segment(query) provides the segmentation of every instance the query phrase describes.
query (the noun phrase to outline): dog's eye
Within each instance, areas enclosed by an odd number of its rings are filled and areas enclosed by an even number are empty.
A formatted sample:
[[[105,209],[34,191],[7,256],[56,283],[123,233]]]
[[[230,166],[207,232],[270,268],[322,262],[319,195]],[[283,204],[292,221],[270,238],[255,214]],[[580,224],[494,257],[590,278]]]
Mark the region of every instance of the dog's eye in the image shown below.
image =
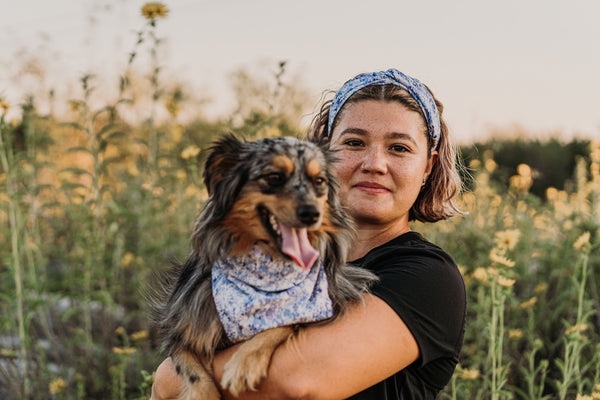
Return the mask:
[[[318,186],[323,186],[326,182],[324,178],[320,177],[316,177],[313,181],[315,186],[320,187]]]
[[[284,184],[285,178],[283,174],[281,173],[276,172],[272,172],[265,175],[264,178],[269,185],[272,186],[280,186]]]

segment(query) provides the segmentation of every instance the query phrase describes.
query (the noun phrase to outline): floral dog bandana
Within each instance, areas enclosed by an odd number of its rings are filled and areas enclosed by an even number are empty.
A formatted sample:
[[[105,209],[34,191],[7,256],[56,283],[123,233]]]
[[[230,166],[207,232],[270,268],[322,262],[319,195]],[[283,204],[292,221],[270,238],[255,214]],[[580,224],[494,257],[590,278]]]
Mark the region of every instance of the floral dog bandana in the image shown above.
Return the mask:
[[[250,254],[230,257],[214,263],[212,271],[212,291],[219,317],[229,339],[235,343],[245,340],[267,329],[291,324],[313,322],[329,318],[333,315],[332,303],[328,293],[328,285],[322,261],[318,259],[310,269],[303,268],[293,261],[275,260],[255,246]]]
[[[427,122],[429,135],[433,143],[432,150],[436,150],[441,134],[441,126],[439,114],[433,97],[427,88],[421,82],[416,79],[406,75],[395,69],[389,69],[386,71],[367,73],[361,74],[345,83],[336,94],[331,104],[329,113],[328,126],[328,136],[331,134],[334,121],[338,113],[344,104],[354,93],[363,88],[372,85],[394,84],[409,92],[412,97],[417,101],[425,116]]]

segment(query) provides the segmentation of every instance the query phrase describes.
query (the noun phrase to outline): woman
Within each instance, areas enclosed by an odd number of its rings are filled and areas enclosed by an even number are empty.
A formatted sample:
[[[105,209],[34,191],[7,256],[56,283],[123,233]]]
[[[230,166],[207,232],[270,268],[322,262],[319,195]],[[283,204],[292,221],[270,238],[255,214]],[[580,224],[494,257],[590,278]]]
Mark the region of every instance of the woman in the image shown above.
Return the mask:
[[[459,213],[453,199],[461,187],[455,164],[455,155],[449,142],[447,128],[441,116],[442,107],[424,84],[393,69],[386,71],[359,75],[344,84],[332,100],[324,105],[314,121],[311,139],[327,143],[337,154],[336,173],[340,186],[339,195],[357,224],[357,239],[348,257],[355,264],[373,270],[381,280],[364,299],[364,304],[353,305],[346,314],[327,325],[306,327],[294,340],[283,345],[274,353],[268,376],[261,384],[258,392],[241,394],[240,399],[282,399],[289,398],[332,399],[433,399],[449,380],[457,364],[464,334],[466,303],[464,283],[453,259],[441,249],[410,229],[409,222],[414,220],[434,222]],[[176,397],[180,382],[168,358],[157,370],[152,400]],[[234,348],[219,353],[214,364],[218,379]],[[225,399],[232,395],[223,392]]]

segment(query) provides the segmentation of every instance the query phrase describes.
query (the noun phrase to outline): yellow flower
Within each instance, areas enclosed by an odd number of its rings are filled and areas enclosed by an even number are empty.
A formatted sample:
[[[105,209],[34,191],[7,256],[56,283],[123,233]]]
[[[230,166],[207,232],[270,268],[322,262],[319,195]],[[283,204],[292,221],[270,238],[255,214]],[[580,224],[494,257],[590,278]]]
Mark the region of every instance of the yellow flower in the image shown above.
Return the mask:
[[[70,109],[72,112],[76,112],[80,109],[81,103],[80,101],[75,100],[71,100],[69,101]]]
[[[515,263],[515,262],[505,257],[501,254],[499,254],[498,249],[495,248],[490,251],[489,257],[492,262],[503,265],[510,268],[514,267]]]
[[[497,167],[497,163],[492,159],[487,159],[485,162],[485,169],[490,173],[492,173]]]
[[[470,160],[469,167],[473,169],[477,169],[481,164],[481,161],[476,159]]]
[[[548,290],[548,284],[546,283],[541,283],[534,288],[533,289],[533,293],[537,294],[541,294]]]
[[[473,193],[469,192],[466,192],[462,194],[462,200],[467,206],[468,207],[473,207],[473,206],[475,202],[475,197]]]
[[[550,201],[554,201],[558,199],[558,191],[556,188],[552,187],[548,187],[546,190],[546,198]]]
[[[526,309],[530,308],[537,303],[538,298],[536,297],[538,296],[535,296],[527,300],[522,303],[521,303],[519,307],[522,309]]]
[[[129,347],[123,348],[117,347],[113,347],[113,353],[121,355],[130,355],[135,353],[137,349]]]
[[[472,380],[477,379],[480,375],[480,371],[477,369],[464,369],[458,372],[458,377],[465,380]]]
[[[190,183],[186,188],[184,192],[184,197],[189,198],[199,197],[202,195],[202,191],[196,186],[195,185]]]
[[[127,167],[127,171],[131,176],[135,177],[139,176],[140,172],[135,163],[128,163]]]
[[[181,108],[178,103],[177,99],[173,97],[169,97],[165,102],[164,106],[171,116],[176,117],[179,113]]]
[[[181,157],[182,158],[186,160],[195,157],[200,153],[200,149],[198,146],[194,145],[190,145],[183,150],[180,155]]]
[[[526,164],[519,164],[517,167],[517,173],[521,176],[526,177],[530,177],[532,176],[532,172],[530,167]]]
[[[494,196],[491,201],[490,204],[491,207],[495,208],[499,207],[502,203],[502,197],[498,195],[494,195]]]
[[[130,252],[126,252],[123,256],[121,260],[121,265],[122,263],[123,267],[129,267],[131,264],[134,258],[134,255]]]
[[[179,124],[175,124],[171,127],[169,132],[172,140],[177,143],[181,141],[185,128],[183,125]]]
[[[583,332],[587,330],[588,329],[588,325],[584,323],[583,324],[579,324],[572,326],[565,331],[565,335],[568,336],[577,332]]]
[[[0,98],[0,108],[2,111],[2,115],[6,115],[7,112],[10,107],[10,103],[7,102],[4,98]]]
[[[513,250],[519,240],[521,233],[518,229],[514,229],[510,230],[500,231],[495,233],[495,241],[497,245],[504,249]]]
[[[157,18],[162,18],[167,16],[169,10],[163,3],[159,2],[149,2],[144,5],[141,10],[142,15],[149,20],[153,20]]]
[[[507,278],[503,276],[499,275],[497,278],[497,282],[500,286],[507,287],[511,287],[515,284],[516,280]]]
[[[510,187],[514,189],[519,193],[527,193],[531,187],[533,183],[533,178],[529,175],[525,176],[520,174],[514,175],[509,178],[509,183]]]
[[[116,334],[114,335],[120,336],[126,333],[125,328],[121,326],[120,326],[116,328],[114,333]]]
[[[178,179],[183,181],[184,180],[187,178],[187,174],[186,170],[182,169],[178,169],[175,174],[175,175]]]
[[[63,378],[59,378],[55,379],[49,383],[49,390],[52,395],[54,395],[59,393],[66,387],[66,383]]]
[[[479,267],[472,273],[473,278],[481,282],[488,282],[488,275],[485,269],[481,267]]]
[[[573,247],[573,248],[577,250],[581,250],[584,246],[588,244],[590,239],[590,232],[588,231],[583,234],[574,242]]]
[[[133,341],[137,341],[142,340],[148,338],[148,331],[144,330],[136,332],[135,332],[131,334],[131,338]]]
[[[519,339],[523,337],[523,333],[521,329],[511,329],[510,331],[509,329],[508,335],[510,339]]]

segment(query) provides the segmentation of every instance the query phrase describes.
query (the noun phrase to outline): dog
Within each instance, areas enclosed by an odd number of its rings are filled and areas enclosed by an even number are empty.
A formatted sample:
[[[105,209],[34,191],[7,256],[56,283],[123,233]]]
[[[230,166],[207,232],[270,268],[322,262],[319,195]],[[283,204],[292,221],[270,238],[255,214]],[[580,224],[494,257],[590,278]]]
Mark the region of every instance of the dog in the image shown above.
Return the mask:
[[[345,263],[354,228],[336,195],[337,185],[331,171],[336,155],[317,144],[289,137],[277,137],[246,141],[228,133],[213,143],[206,160],[203,177],[209,196],[194,225],[191,241],[191,253],[186,262],[173,268],[174,275],[166,286],[164,300],[157,307],[158,325],[161,332],[163,348],[172,359],[177,373],[186,384],[180,399],[220,399],[220,393],[212,372],[212,363],[216,352],[239,342],[243,342],[225,366],[221,386],[236,396],[247,390],[254,390],[267,373],[271,356],[278,345],[291,338],[300,326],[310,323],[327,323],[343,313],[351,302],[361,301],[362,296],[377,279],[371,272]]]

